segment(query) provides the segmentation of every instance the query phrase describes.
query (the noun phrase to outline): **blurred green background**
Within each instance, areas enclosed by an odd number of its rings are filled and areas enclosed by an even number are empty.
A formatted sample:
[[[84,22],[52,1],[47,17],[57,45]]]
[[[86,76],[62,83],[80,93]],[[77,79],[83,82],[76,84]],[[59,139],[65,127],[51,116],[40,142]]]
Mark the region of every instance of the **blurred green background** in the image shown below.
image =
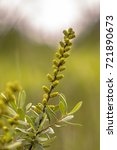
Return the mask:
[[[83,36],[77,37],[74,42],[70,57],[67,63],[67,68],[65,72],[65,78],[61,82],[58,88],[59,91],[65,94],[69,105],[69,110],[76,104],[78,100],[82,100],[83,104],[82,108],[77,112],[75,116],[74,121],[82,124],[84,126],[80,127],[74,126],[75,127],[70,126],[66,128],[63,128],[56,130],[57,134],[57,138],[49,150],[99,150],[99,142],[100,130],[99,126],[100,120],[99,116],[100,116],[99,102],[100,94],[99,90],[100,78],[100,74],[99,70],[100,66],[99,61],[100,63],[99,44],[100,40],[99,39],[99,22],[98,22],[90,26],[90,28],[84,31]],[[51,64],[52,66],[52,59],[57,48],[58,47],[51,47],[44,44],[38,44],[31,41],[27,39],[20,34],[14,29],[12,29],[8,32],[0,35],[0,91],[4,88],[6,82],[11,81],[18,80],[26,91],[27,95],[27,102],[32,101],[34,104],[41,101],[43,92],[41,86],[48,83],[46,76],[47,73],[52,71]]]

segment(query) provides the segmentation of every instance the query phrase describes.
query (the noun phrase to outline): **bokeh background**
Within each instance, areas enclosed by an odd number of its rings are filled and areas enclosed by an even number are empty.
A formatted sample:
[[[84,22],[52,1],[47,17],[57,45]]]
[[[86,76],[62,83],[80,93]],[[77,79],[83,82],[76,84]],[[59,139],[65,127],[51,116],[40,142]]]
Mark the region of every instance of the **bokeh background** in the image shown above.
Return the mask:
[[[99,70],[100,66],[100,56],[99,52],[100,32],[99,25],[100,27],[99,8],[99,0],[37,0],[0,0],[0,90],[2,90],[7,82],[17,80],[21,83],[27,94],[27,102],[31,101],[35,104],[39,101],[41,101],[43,92],[41,86],[47,83],[46,74],[52,71],[51,67],[52,63],[52,59],[57,48],[58,44],[62,37],[62,30],[72,26],[76,32],[76,38],[74,42],[70,57],[67,63],[67,69],[65,72],[65,77],[62,81],[58,88],[59,91],[65,94],[69,105],[69,110],[76,104],[78,100],[83,100],[83,106],[75,116],[74,121],[82,124],[82,127],[72,127],[62,128],[57,130],[57,138],[49,150],[99,150],[100,144],[100,115],[99,102],[100,94],[99,90],[100,78],[100,74]]]

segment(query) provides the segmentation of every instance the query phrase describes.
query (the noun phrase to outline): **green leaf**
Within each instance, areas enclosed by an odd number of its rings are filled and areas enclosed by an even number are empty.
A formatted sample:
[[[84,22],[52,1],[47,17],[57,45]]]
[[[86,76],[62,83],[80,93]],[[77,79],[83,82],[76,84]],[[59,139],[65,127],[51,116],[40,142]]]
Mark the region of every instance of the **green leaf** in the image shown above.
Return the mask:
[[[32,103],[28,103],[26,106],[26,111],[29,111],[32,106]]]
[[[10,114],[14,116],[18,115],[17,114],[14,109],[8,106],[7,105],[7,109],[9,113]]]
[[[69,115],[65,117],[60,120],[60,122],[63,121],[61,122],[68,121],[74,118],[74,116],[73,115]]]
[[[81,124],[69,122],[67,121],[62,121],[65,123],[69,125],[79,126],[83,126]]]
[[[55,124],[55,127],[59,128],[64,126],[65,125]]]
[[[32,121],[31,117],[30,117],[27,115],[25,115],[27,121],[35,132],[35,129],[33,121]]]
[[[26,94],[24,90],[23,89],[20,93],[19,91],[18,100],[18,106],[19,108],[23,108],[25,104],[26,98]]]
[[[70,115],[71,115],[78,111],[82,105],[82,101],[81,101],[79,102],[75,105],[75,107],[67,114]]]
[[[49,135],[50,134],[54,134],[55,133],[53,129],[54,128],[49,127],[48,130]]]
[[[19,108],[18,107],[17,112],[22,120],[24,119],[25,115],[24,111],[22,110],[24,109]]]
[[[40,142],[44,142],[48,140],[48,138],[44,137],[37,137],[37,140]]]
[[[17,111],[17,106],[15,101],[10,101],[9,103],[11,108],[12,106],[13,110]]]
[[[58,120],[54,111],[48,106],[46,106],[47,110],[46,108],[47,113],[49,116],[50,117],[51,114],[56,120]],[[49,119],[50,119],[51,118],[49,118]]]
[[[64,103],[61,101],[59,103],[59,108],[62,115],[63,117],[66,113],[66,111]]]
[[[18,131],[19,131],[25,134],[29,134],[31,132],[28,132],[24,129],[16,127],[15,130]]]
[[[27,127],[28,123],[26,121],[18,120],[18,123],[23,126]]]
[[[4,146],[6,147],[2,149],[8,150],[15,149],[21,146],[23,144],[21,142],[17,142],[17,141],[13,143],[8,145],[9,146]]]
[[[46,121],[47,117],[47,114],[45,112],[42,117],[42,121],[39,127],[39,130],[42,129],[43,126]]]
[[[67,102],[65,97],[62,93],[58,95],[60,96],[59,99],[59,100],[63,102],[66,112],[67,112],[68,106],[67,107]]]

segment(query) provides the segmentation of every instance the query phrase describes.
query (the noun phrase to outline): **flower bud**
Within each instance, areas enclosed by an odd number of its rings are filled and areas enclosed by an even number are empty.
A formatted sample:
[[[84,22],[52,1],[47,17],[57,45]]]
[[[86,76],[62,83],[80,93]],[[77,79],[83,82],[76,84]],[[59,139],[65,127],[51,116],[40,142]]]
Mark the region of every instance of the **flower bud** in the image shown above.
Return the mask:
[[[66,44],[69,46],[72,46],[72,43],[70,42]]]
[[[67,68],[65,66],[61,66],[59,69],[59,71],[63,71]]]
[[[47,103],[47,99],[45,98],[44,97],[42,101],[43,105],[46,105]]]
[[[61,74],[56,77],[58,81],[59,80],[62,79],[64,76],[65,75]]]
[[[8,132],[8,130],[9,130],[7,126],[3,126],[3,130],[6,132]]]
[[[53,82],[52,86],[54,87],[58,85],[59,83],[59,81],[57,80]]]
[[[68,34],[67,30],[63,30],[63,34],[66,36],[68,36]]]
[[[64,49],[62,48],[60,48],[59,51],[61,55],[64,53]]]
[[[70,28],[68,30],[69,33],[73,32],[73,30],[74,29]]]
[[[48,79],[51,83],[53,80],[53,79],[52,75],[48,74],[47,75]]]
[[[70,43],[69,42],[69,39],[67,38],[64,39],[66,44]]]
[[[43,98],[47,99],[48,98],[48,94],[44,94],[43,97]]]
[[[58,64],[57,60],[54,59],[53,62],[55,66],[58,66]]]
[[[66,46],[65,48],[65,52],[69,51],[70,49],[70,47]]]
[[[45,92],[48,93],[50,91],[48,87],[44,86],[42,87]]]
[[[53,69],[55,70],[53,72],[55,77],[57,74],[57,69]]]
[[[42,111],[43,109],[43,104],[39,103],[38,102],[37,108],[41,109]]]
[[[59,60],[61,56],[59,53],[56,53],[56,56]]]
[[[65,64],[65,59],[63,58],[62,57],[59,63],[62,65]]]
[[[63,47],[65,46],[64,42],[60,41],[60,46]]]
[[[62,56],[65,58],[69,57],[71,55],[68,53],[66,53]]]
[[[51,94],[50,95],[51,98],[58,96],[58,92],[54,92]]]
[[[53,105],[48,105],[53,111],[55,108],[55,106]]]
[[[75,38],[75,35],[73,34],[71,35],[69,35],[69,39],[71,39]]]
[[[14,116],[14,120],[17,121],[19,119],[19,115],[18,114]]]

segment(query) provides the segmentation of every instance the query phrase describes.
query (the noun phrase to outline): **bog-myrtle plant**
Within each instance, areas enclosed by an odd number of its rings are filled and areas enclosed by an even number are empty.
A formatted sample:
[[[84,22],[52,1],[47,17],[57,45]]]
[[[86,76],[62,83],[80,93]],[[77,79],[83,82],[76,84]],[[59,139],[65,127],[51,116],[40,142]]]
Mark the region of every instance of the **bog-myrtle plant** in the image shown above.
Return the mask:
[[[71,122],[75,112],[78,111],[82,104],[82,101],[79,101],[71,111],[69,113],[67,102],[65,96],[56,90],[56,88],[62,78],[64,77],[63,72],[66,69],[65,64],[68,57],[69,57],[72,44],[71,40],[75,37],[75,33],[72,28],[67,29],[69,30],[63,30],[64,36],[64,40],[60,42],[59,48],[58,49],[55,55],[55,59],[53,61],[53,72],[47,74],[47,77],[49,81],[49,86],[44,85],[43,88],[42,86],[44,92],[42,100],[42,102],[40,102],[35,105],[31,103],[25,104],[26,98],[26,93],[18,83],[19,82],[11,82],[7,83],[5,90],[0,94],[0,149],[3,150],[43,150],[47,147],[49,147],[56,137],[54,130],[54,128],[59,128],[68,125],[79,125],[76,123]],[[57,101],[55,102],[52,101]]]

